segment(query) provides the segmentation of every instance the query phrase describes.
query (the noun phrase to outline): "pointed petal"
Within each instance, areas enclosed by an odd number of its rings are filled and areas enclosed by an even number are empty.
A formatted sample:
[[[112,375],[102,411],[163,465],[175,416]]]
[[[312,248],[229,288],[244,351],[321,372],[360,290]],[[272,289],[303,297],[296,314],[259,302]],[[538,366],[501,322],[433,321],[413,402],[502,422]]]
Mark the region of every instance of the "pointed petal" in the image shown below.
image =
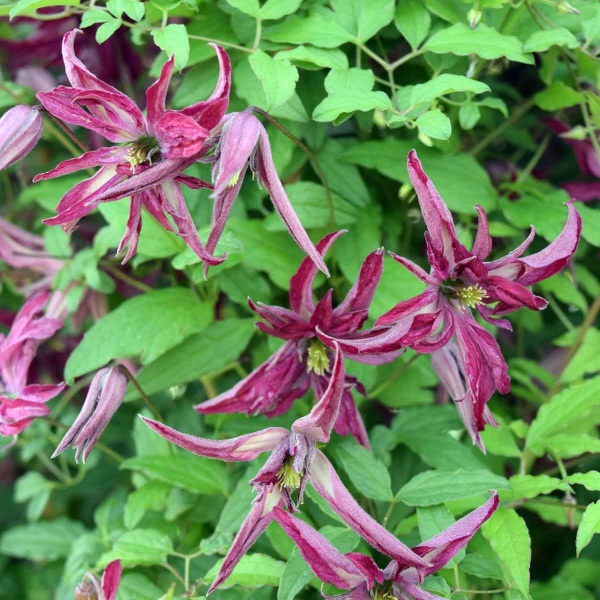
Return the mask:
[[[362,418],[350,390],[345,390],[342,396],[339,413],[334,428],[339,435],[346,436],[350,435],[354,436],[358,443],[367,448],[370,448],[369,438]]]
[[[423,269],[415,263],[388,250],[388,254],[395,260],[401,264],[411,272],[418,278],[429,285],[435,285],[439,284],[438,279],[432,275],[429,274]]]
[[[174,54],[164,63],[159,77],[146,91],[146,105],[147,119],[151,133],[155,133],[155,124],[165,111],[165,104],[174,65]]]
[[[474,244],[471,252],[476,255],[481,260],[485,260],[492,250],[492,240],[489,231],[489,226],[487,216],[483,208],[479,204],[475,207],[479,218],[477,232]]]
[[[523,267],[517,264],[517,259],[522,256],[522,255],[533,241],[535,234],[535,228],[531,225],[530,232],[525,240],[514,250],[502,258],[484,263],[485,266],[490,274],[505,274],[503,273],[491,273],[494,271],[515,265],[516,267],[515,271],[519,273],[523,271]]]
[[[521,284],[499,276],[491,276],[484,283],[484,288],[492,299],[497,300],[516,309],[524,306],[532,310],[542,310],[548,305],[547,301],[540,297],[535,295]]]
[[[444,600],[444,598],[424,590],[407,579],[400,577],[396,581],[400,586],[403,594],[398,598],[406,599],[410,598],[412,600]],[[408,597],[403,591],[409,594]]]
[[[129,215],[126,225],[126,230],[119,244],[116,254],[120,255],[124,248],[128,245],[128,250],[121,264],[125,264],[135,255],[141,230],[141,211],[143,199],[142,194],[134,194],[131,198]]]
[[[375,323],[376,327],[393,324],[404,318],[409,317],[422,312],[429,313],[437,311],[438,300],[440,293],[438,286],[429,286],[425,291],[413,298],[400,302],[393,308],[377,319]]]
[[[160,146],[161,151],[166,158],[193,157],[199,153],[209,135],[209,131],[197,123],[191,118],[177,111],[165,111],[155,124],[155,134]]]
[[[275,427],[225,440],[213,440],[194,436],[179,432],[163,424],[140,415],[141,419],[152,429],[168,441],[198,455],[230,462],[235,461],[251,461],[261,453],[272,450],[280,440],[290,434],[286,429]]]
[[[363,510],[343,484],[331,464],[322,452],[318,451],[311,468],[310,481],[317,492],[327,501],[330,506],[342,519],[350,527],[354,530],[375,549],[389,556],[400,563],[422,568],[428,566],[426,562],[413,552]]]
[[[101,584],[102,590],[106,596],[106,600],[115,600],[121,578],[122,570],[121,560],[115,560],[108,564],[103,574]]]

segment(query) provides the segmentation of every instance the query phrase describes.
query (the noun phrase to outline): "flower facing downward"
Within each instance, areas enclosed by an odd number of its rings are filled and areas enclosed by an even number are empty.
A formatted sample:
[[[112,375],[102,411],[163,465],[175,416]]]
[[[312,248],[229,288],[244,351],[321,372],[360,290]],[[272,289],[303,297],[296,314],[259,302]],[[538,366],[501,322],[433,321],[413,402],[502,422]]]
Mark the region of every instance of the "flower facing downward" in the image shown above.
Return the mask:
[[[22,105],[18,105],[6,112],[0,119],[0,171],[20,160],[30,152],[40,139],[42,133],[43,123],[38,109]]]
[[[362,513],[360,507],[338,477],[331,464],[316,445],[328,441],[339,411],[344,384],[343,358],[337,350],[331,379],[325,392],[310,414],[295,421],[290,430],[274,427],[227,440],[212,440],[184,434],[153,420],[141,417],[146,424],[167,440],[198,455],[228,461],[251,461],[264,452],[272,453],[251,483],[257,493],[253,506],[236,537],[208,593],[225,581],[241,558],[274,518],[273,509],[278,506],[294,513],[302,502],[305,487],[309,482],[339,516],[376,548],[381,548],[384,542],[396,560],[414,567],[426,566],[426,562],[410,550],[368,515]]]
[[[110,368],[104,368],[98,371],[92,381],[82,408],[74,423],[65,435],[51,457],[59,456],[69,445],[76,449],[75,458],[77,462],[81,459],[84,464],[89,454],[97,442],[114,414],[120,406],[124,398],[127,385],[127,378],[119,366]]]
[[[94,573],[86,573],[83,579],[78,585],[75,591],[75,600],[115,600],[120,582],[122,571],[121,560],[115,560],[107,565],[100,582]]]

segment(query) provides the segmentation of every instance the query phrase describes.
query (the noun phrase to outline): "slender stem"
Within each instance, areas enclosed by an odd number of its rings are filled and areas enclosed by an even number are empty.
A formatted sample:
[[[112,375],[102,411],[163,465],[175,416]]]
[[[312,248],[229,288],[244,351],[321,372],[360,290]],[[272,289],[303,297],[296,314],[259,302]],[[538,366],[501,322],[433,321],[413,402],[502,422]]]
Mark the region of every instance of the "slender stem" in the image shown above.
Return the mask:
[[[107,261],[102,261],[101,265],[114,276],[122,281],[135,288],[145,293],[153,291],[153,288],[144,283],[137,280],[124,273],[119,269],[114,266]]]
[[[175,576],[178,581],[185,587],[185,580],[173,566],[166,562],[165,563],[161,563],[160,567],[161,566],[168,570],[171,574]],[[185,589],[186,589],[187,592],[187,586]]]
[[[211,399],[217,396],[218,393],[216,388],[212,377],[208,376],[203,376],[200,380],[205,392],[207,399]]]
[[[397,503],[397,502],[394,497],[390,502],[387,510],[382,521],[382,526],[385,528],[390,517]]]
[[[229,48],[241,51],[247,53],[251,53],[254,51],[252,49],[248,48],[232,43],[207,37],[189,34],[188,33],[188,38],[200,41],[204,41],[210,43],[214,43],[219,45],[225,48]],[[151,31],[151,28],[148,28],[148,31]]]
[[[319,178],[324,188],[329,212],[329,225],[335,228],[335,215],[331,191],[326,176],[313,152],[300,140],[289,131],[268,113],[256,106],[253,106],[248,109],[259,114],[269,121],[273,125],[296,144],[307,156]]]
[[[454,593],[475,594],[493,594],[506,592],[511,590],[513,588],[495,588],[497,589],[481,590],[454,589]]]
[[[550,307],[568,331],[572,331],[576,328],[571,322],[558,303],[550,293],[545,293],[545,295],[548,299]]]
[[[360,48],[360,50],[363,52],[382,67],[383,69],[387,71],[391,70],[391,65],[377,54],[369,49],[366,45],[360,43],[356,45]]]
[[[79,149],[85,153],[90,151],[90,148],[75,135],[64,122],[56,117],[44,108],[42,106],[39,111],[47,113],[54,122],[66,135]],[[78,156],[79,152],[74,155]]]
[[[405,63],[423,54],[425,49],[417,49],[407,54],[393,62],[389,66],[390,70],[394,70]]]
[[[67,483],[68,481],[67,477],[59,468],[55,466],[49,458],[41,451],[36,453],[36,456],[43,464],[57,479],[63,483]]]
[[[252,51],[256,51],[258,48],[261,40],[262,30],[262,20],[260,19],[256,19],[256,31],[254,41],[252,47]]]
[[[416,360],[423,355],[415,353],[407,362],[401,364],[397,370],[385,381],[380,384],[380,385],[369,393],[370,398],[376,398],[383,391],[396,379]]]
[[[539,145],[536,151],[526,166],[521,172],[517,178],[516,183],[520,183],[527,179],[539,161],[542,157],[549,143],[551,138],[551,134],[547,134]]]
[[[77,146],[70,141],[68,137],[63,134],[60,129],[56,127],[52,122],[46,121],[45,124],[46,129],[51,132],[54,137],[59,141],[72,156],[76,158],[80,156],[81,153]],[[93,170],[89,169],[86,170],[90,173],[93,173]]]
[[[113,459],[118,463],[122,463],[125,459],[125,457],[116,451],[106,445],[102,443],[98,442],[95,447]]]
[[[53,419],[51,422],[64,426],[57,421],[55,421],[62,412],[69,404],[74,397],[84,388],[90,384],[95,374],[91,374],[82,378],[78,382],[71,386],[70,386],[68,391],[62,395],[60,402],[58,403],[53,411]]]
[[[131,372],[125,365],[119,363],[118,367],[126,376],[136,389],[157,420],[164,422],[164,420],[160,413],[156,408],[144,391],[133,374]]]

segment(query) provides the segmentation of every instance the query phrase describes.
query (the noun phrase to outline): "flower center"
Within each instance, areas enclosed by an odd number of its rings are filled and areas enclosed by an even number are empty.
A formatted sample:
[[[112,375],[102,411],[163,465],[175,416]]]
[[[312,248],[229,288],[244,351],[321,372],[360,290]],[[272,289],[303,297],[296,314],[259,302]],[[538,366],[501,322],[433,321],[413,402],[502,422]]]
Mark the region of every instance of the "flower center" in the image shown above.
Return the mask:
[[[397,596],[394,595],[393,586],[388,582],[384,582],[386,583],[380,584],[376,583],[373,592],[372,596],[373,600],[397,600]]]
[[[465,305],[474,308],[478,305],[483,303],[483,300],[488,297],[487,292],[478,284],[471,286],[464,286],[455,288],[455,295],[457,299]]]
[[[290,492],[298,488],[301,482],[302,474],[295,471],[293,467],[293,458],[289,455],[285,460],[282,466],[277,473],[276,477],[280,487],[285,489]]]
[[[157,142],[154,138],[148,137],[144,137],[132,143],[126,155],[125,159],[131,166],[134,172],[136,167],[146,162],[151,165],[152,156],[158,152],[159,150]]]
[[[314,339],[310,341],[308,349],[307,368],[308,372],[313,371],[316,375],[321,376],[325,374],[330,369],[330,362],[327,348],[319,339]]]

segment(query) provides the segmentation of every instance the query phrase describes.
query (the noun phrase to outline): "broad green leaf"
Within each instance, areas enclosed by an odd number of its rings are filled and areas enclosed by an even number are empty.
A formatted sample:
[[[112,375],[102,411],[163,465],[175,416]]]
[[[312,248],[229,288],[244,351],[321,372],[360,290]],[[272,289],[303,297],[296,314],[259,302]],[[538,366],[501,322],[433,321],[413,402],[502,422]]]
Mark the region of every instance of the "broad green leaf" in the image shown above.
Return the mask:
[[[524,520],[513,509],[500,507],[482,527],[482,533],[503,563],[510,578],[520,592],[529,598],[529,570],[531,559],[531,542],[528,530]]]
[[[154,584],[147,576],[134,572],[130,572],[124,574],[119,585],[118,596],[119,600],[156,600],[162,594],[163,589]]]
[[[10,9],[9,14],[11,20],[20,15],[31,14],[35,13],[40,8],[72,6],[80,6],[80,0],[20,0]]]
[[[97,30],[95,36],[96,41],[98,44],[102,44],[115,34],[118,29],[123,25],[121,19],[113,19],[102,24]]]
[[[298,9],[302,2],[302,0],[267,0],[260,9],[258,17],[263,20],[277,20],[289,14],[293,13]]]
[[[124,518],[124,524],[129,529],[134,528],[142,518],[146,511],[154,508],[165,501],[167,495],[171,488],[169,485],[159,480],[151,480],[138,489],[129,494],[125,507]]]
[[[600,491],[600,472],[596,471],[589,471],[584,473],[576,473],[569,475],[567,479],[569,483],[583,485],[587,490],[592,491]]]
[[[569,30],[559,27],[554,29],[535,31],[524,44],[523,49],[526,52],[543,52],[554,46],[566,47],[572,49],[578,47],[579,43],[574,35]]]
[[[211,324],[199,334],[190,336],[183,342],[140,370],[136,378],[146,394],[150,395],[200,378],[220,370],[229,363],[236,360],[246,347],[255,331],[253,319],[236,319],[232,318]],[[134,388],[129,388],[125,400],[132,400],[139,395]]]
[[[565,486],[560,479],[542,474],[538,475],[516,475],[508,479],[512,489],[500,491],[500,498],[502,502],[509,502],[517,500],[533,498],[543,494],[548,494]]]
[[[334,11],[336,21],[354,37],[358,42],[365,42],[375,35],[378,31],[390,23],[394,16],[394,0],[370,0],[366,2],[363,0],[332,0],[331,4]]]
[[[160,564],[166,562],[167,555],[173,551],[173,545],[169,537],[158,531],[153,529],[137,529],[132,531],[128,531],[124,533],[113,543],[112,548],[109,552],[102,555],[99,560],[99,566],[103,567],[113,560],[120,559],[124,567],[129,567],[139,565],[151,565]]]
[[[225,465],[221,462],[201,457],[192,456],[188,454],[178,454],[171,456],[146,456],[127,459],[121,464],[121,468],[139,471],[152,478],[199,494],[225,494],[228,489],[228,477]]]
[[[424,3],[428,11],[446,21],[452,23],[456,23],[462,21],[466,22],[466,17],[469,6],[461,0],[425,0]]]
[[[339,49],[328,49],[302,45],[290,50],[281,50],[276,54],[276,58],[281,59],[286,59],[302,68],[308,69],[327,68],[331,69],[344,70],[348,69],[348,60],[345,54]]]
[[[521,456],[521,450],[517,444],[510,428],[503,422],[501,418],[497,417],[498,427],[487,427],[481,433],[481,437],[488,452],[498,456],[513,457],[517,458]]]
[[[335,48],[352,40],[352,35],[334,21],[326,18],[321,13],[314,13],[306,17],[291,16],[281,23],[264,30],[263,37],[274,42],[297,44],[310,44],[323,48]]]
[[[27,509],[27,518],[29,522],[37,521],[40,517],[46,506],[51,494],[52,490],[55,486],[52,482],[44,478],[40,473],[33,471],[29,471],[16,481],[15,488],[14,498],[16,502],[28,502]]]
[[[444,504],[440,504],[426,507],[418,507],[417,510],[418,525],[420,538],[424,541],[437,535],[454,524],[455,520],[452,514]]]
[[[408,42],[413,50],[417,48],[426,37],[429,32],[431,24],[431,17],[421,0],[400,0],[397,5],[394,20],[396,27]]]
[[[95,24],[102,23],[113,20],[113,16],[105,10],[96,9],[92,9],[85,12],[82,17],[80,25],[81,29],[89,27]]]
[[[425,83],[415,85],[412,89],[410,104],[415,105],[422,103],[430,103],[437,98],[450,93],[459,92],[471,92],[474,94],[479,94],[490,91],[489,85],[461,75],[442,74],[432,79]]]
[[[212,307],[208,304],[201,302],[195,294],[186,288],[174,287],[143,294],[125,301],[120,306],[97,321],[86,333],[77,348],[71,353],[65,369],[65,377],[70,381],[79,376],[99,368],[116,358],[127,358],[139,355],[143,364],[149,363],[184,340],[188,336],[204,329],[212,321]]]
[[[587,374],[592,374],[600,371],[600,353],[597,352],[600,347],[600,330],[592,327],[586,332],[582,343],[577,352],[561,374],[560,381],[567,382],[577,379]],[[562,285],[565,286],[564,280]]]
[[[264,586],[277,586],[285,567],[285,563],[264,554],[254,553],[243,555],[240,561],[224,584],[221,585],[221,589],[226,589],[235,585],[239,585],[248,588],[252,588]],[[222,564],[223,560],[219,560],[203,578],[204,582],[212,584]]]
[[[544,90],[535,94],[534,99],[537,106],[542,109],[547,111],[552,112],[565,108],[578,105],[585,101],[585,97],[581,93],[568,86],[561,81],[557,80]]]
[[[473,470],[469,471],[455,470],[445,470],[440,469],[421,473],[414,477],[398,491],[395,498],[411,506],[429,506],[452,500],[471,497],[487,493],[490,489],[509,489],[510,485],[507,480],[486,470]]]
[[[467,56],[471,54],[476,54],[482,58],[490,60],[505,57],[511,61],[529,64],[533,64],[533,57],[529,54],[524,53],[521,41],[516,37],[502,34],[495,29],[480,23],[476,29],[472,29],[467,25],[460,22],[450,27],[437,32],[426,43],[424,47],[428,50],[437,54],[444,54],[449,53],[461,56]]]
[[[298,78],[298,72],[295,66],[288,60],[284,58],[272,58],[267,54],[261,50],[257,50],[250,56],[249,60],[252,70],[260,81],[266,96],[267,105],[266,107],[269,111],[283,104],[293,95]]]
[[[352,439],[347,439],[334,447],[334,455],[336,459],[343,467],[353,484],[362,495],[375,500],[388,501],[393,500],[393,496],[389,472],[383,463],[376,459],[372,452],[360,445]]]
[[[185,24],[170,24],[161,29],[154,29],[151,33],[155,43],[161,50],[165,51],[168,57],[175,55],[175,68],[180,71],[187,65],[190,54],[190,47],[188,35]]]
[[[380,91],[371,91],[374,84],[374,73],[370,70],[353,68],[344,71],[332,70],[325,79],[325,86],[328,96],[313,110],[313,120],[325,122],[334,121],[342,114],[344,118],[357,111],[367,111],[375,109],[386,110],[391,108],[391,101],[385,93]]]
[[[581,552],[590,542],[594,534],[600,533],[600,501],[598,501],[589,505],[588,506],[582,515],[582,519],[577,531],[576,542],[576,548],[578,557]]]
[[[226,0],[229,5],[254,18],[259,18],[260,12],[260,7],[259,0]]]
[[[74,542],[85,530],[82,524],[63,517],[52,521],[46,521],[17,526],[7,530],[0,538],[0,553],[9,556],[28,559],[34,561],[51,561],[67,557]]]
[[[481,114],[479,109],[477,105],[469,102],[469,103],[462,105],[459,109],[459,123],[462,129],[466,130],[470,130],[476,125],[480,118]]]
[[[467,554],[459,564],[459,568],[464,572],[473,576],[485,579],[491,578],[494,579],[503,580],[504,577],[501,566],[494,560],[479,554]]]
[[[420,131],[426,135],[434,139],[446,140],[450,137],[452,130],[450,119],[438,109],[425,112],[417,118],[416,123]]]
[[[582,454],[591,453],[595,454],[600,453],[600,439],[595,435],[590,435],[578,432],[570,434],[556,434],[547,439],[546,444],[546,450],[556,457],[564,459],[582,455]],[[600,420],[600,415],[595,420]]]

